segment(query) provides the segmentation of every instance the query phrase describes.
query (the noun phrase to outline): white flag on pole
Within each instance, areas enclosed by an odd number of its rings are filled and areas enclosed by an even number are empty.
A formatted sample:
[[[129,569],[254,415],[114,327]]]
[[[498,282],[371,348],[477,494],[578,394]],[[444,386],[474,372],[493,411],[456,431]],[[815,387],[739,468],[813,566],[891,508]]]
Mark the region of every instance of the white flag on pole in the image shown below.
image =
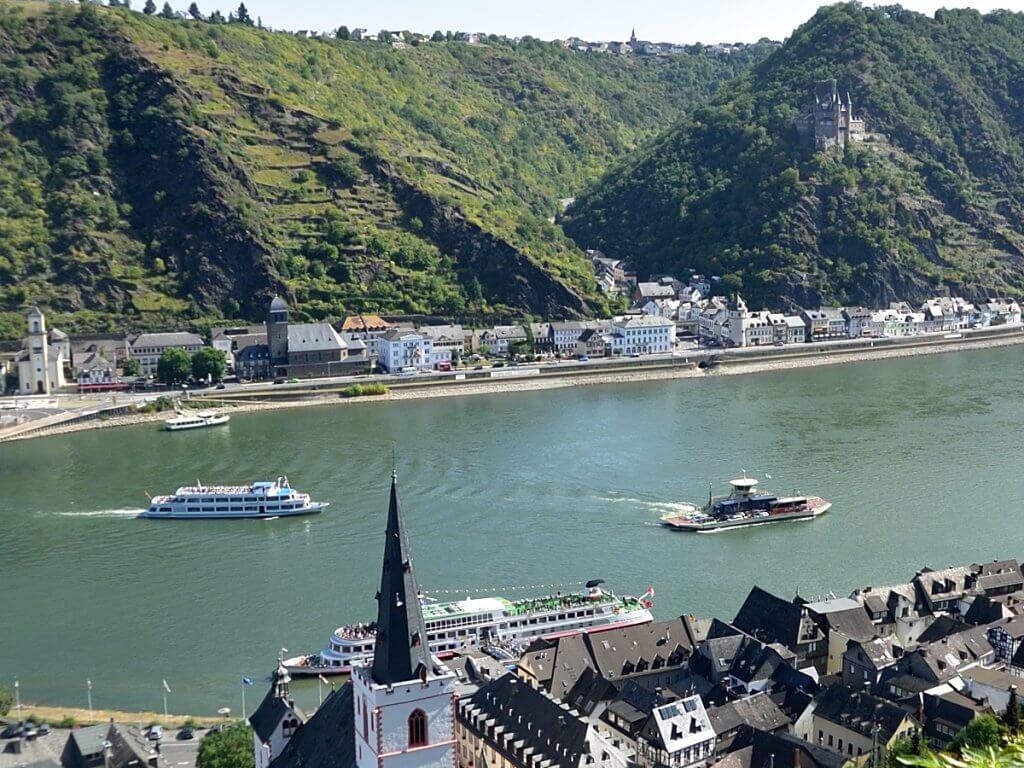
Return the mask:
[[[165,678],[162,682],[163,682],[163,686],[166,692],[170,694],[171,690]]]

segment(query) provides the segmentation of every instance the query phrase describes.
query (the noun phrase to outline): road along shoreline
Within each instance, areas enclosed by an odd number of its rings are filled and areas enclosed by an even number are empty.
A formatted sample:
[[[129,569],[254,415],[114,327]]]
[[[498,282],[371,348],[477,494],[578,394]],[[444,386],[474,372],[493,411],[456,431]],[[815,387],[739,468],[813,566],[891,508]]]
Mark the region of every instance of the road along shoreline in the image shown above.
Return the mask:
[[[644,366],[625,362],[621,367],[544,370],[544,375],[526,375],[513,375],[514,369],[502,369],[509,374],[500,378],[476,378],[461,380],[402,381],[388,384],[391,388],[386,394],[344,398],[340,394],[347,384],[304,390],[250,392],[202,398],[203,406],[231,414],[304,407],[352,405],[471,395],[525,392],[602,384],[623,384],[650,381],[703,378],[796,370],[831,365],[907,358],[930,354],[957,352],[1024,344],[1024,330],[1020,326],[989,333],[975,333],[957,338],[919,338],[904,341],[880,340],[873,347],[866,341],[849,346],[822,344],[809,345],[809,349],[730,350],[716,355],[714,366],[701,369],[696,362],[678,358]],[[0,440],[9,441],[163,421],[170,414],[164,413],[129,413],[66,424],[58,424]]]

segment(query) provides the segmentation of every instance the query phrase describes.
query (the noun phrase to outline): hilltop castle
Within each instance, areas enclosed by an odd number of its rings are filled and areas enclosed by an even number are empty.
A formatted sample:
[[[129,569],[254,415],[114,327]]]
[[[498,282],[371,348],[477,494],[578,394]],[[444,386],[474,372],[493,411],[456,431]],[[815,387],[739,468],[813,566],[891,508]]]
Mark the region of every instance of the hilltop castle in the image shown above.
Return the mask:
[[[838,91],[836,78],[819,81],[815,88],[815,98],[807,113],[794,121],[796,129],[804,141],[819,150],[834,147],[844,149],[849,142],[863,140],[865,131],[863,118],[854,115],[852,101],[848,91],[842,94]]]

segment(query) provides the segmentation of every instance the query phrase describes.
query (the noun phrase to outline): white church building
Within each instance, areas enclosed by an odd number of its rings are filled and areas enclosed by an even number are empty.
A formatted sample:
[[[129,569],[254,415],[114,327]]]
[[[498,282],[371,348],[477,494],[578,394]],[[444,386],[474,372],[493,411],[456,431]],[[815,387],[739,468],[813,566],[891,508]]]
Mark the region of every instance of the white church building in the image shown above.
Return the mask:
[[[19,384],[19,393],[24,395],[37,394],[50,394],[65,386],[65,363],[70,360],[70,342],[66,334],[56,329],[47,332],[45,318],[40,309],[34,306],[27,315],[28,327],[28,334],[24,340],[22,349],[15,358]]]

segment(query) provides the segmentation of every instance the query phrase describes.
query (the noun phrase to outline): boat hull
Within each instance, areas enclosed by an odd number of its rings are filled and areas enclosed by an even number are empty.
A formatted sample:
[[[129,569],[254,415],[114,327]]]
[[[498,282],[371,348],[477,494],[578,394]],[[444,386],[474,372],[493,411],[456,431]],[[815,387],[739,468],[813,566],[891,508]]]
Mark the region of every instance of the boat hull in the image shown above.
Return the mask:
[[[206,420],[180,424],[174,424],[169,422],[165,422],[165,431],[182,431],[196,429],[205,428],[227,424],[230,420],[229,415],[219,415]]]
[[[208,519],[257,519],[268,520],[286,517],[306,516],[320,513],[324,509],[329,506],[328,502],[311,504],[307,507],[299,509],[275,511],[271,514],[262,514],[250,512],[231,512],[190,514],[174,512],[164,513],[146,511],[137,516],[144,519],[187,520]]]
[[[829,501],[814,497],[806,509],[798,511],[763,517],[751,517],[734,520],[727,519],[704,522],[695,522],[684,517],[672,518],[663,518],[662,522],[664,526],[673,530],[700,533],[709,533],[746,527],[765,525],[790,521],[807,520],[813,519],[829,511],[832,505]]]

